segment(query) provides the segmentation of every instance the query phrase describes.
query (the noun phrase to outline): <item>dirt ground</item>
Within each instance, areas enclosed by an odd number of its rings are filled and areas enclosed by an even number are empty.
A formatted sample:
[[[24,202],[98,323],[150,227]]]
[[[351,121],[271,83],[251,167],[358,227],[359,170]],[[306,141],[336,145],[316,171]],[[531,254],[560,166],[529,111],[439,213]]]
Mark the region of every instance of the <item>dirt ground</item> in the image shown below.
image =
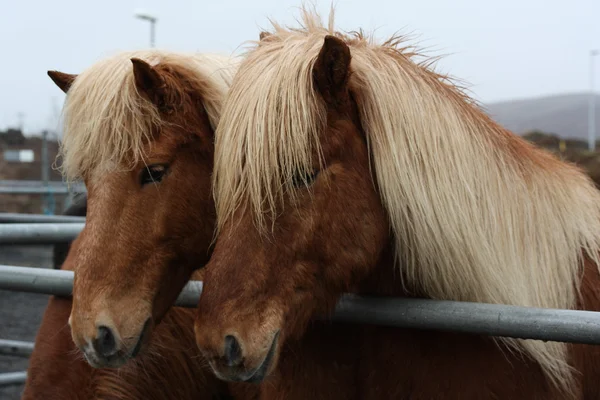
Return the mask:
[[[0,339],[6,339],[28,341],[34,341],[40,322],[48,301],[48,296],[44,295],[5,291],[0,291]],[[0,264],[7,265],[52,268],[52,246],[0,246]],[[28,358],[12,357],[0,355],[0,373],[22,371],[26,370],[28,365]],[[20,399],[23,384],[18,386],[0,387],[0,400],[16,400]]]

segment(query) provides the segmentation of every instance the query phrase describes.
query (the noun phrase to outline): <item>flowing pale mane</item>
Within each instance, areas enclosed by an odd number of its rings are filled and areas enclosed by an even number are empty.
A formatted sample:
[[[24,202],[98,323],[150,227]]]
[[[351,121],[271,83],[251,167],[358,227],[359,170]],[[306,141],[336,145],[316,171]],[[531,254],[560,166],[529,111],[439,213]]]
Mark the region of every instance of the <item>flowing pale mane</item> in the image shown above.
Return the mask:
[[[199,88],[213,129],[216,128],[220,116],[222,103],[237,67],[236,59],[214,54],[177,53],[157,50],[121,52],[99,61],[78,75],[68,92],[63,110],[63,133],[60,155],[62,159],[61,170],[68,180],[80,179],[84,175],[96,171],[104,172],[117,168],[130,168],[144,158],[144,146],[151,142],[151,134],[165,124],[155,106],[137,92],[134,80],[131,58],[139,58],[152,65],[167,64]]]
[[[497,125],[471,100],[445,77],[436,74],[426,64],[414,62],[415,52],[395,38],[379,44],[361,34],[346,35],[333,31],[333,12],[326,28],[317,14],[304,10],[302,28],[290,29],[274,24],[274,32],[248,52],[233,82],[217,133],[214,183],[219,229],[230,219],[239,206],[250,206],[260,227],[266,214],[277,212],[284,192],[293,193],[291,178],[295,172],[310,170],[313,151],[319,150],[318,136],[323,130],[325,107],[313,88],[312,67],[327,34],[343,38],[350,47],[352,56],[350,84],[357,103],[363,128],[367,135],[378,185],[394,231],[398,263],[406,278],[407,287],[422,291],[432,298],[552,308],[575,308],[577,303],[584,254],[597,264],[600,247],[600,196],[589,178],[576,167],[564,163]],[[538,361],[553,383],[567,390],[572,382],[566,344],[527,340],[502,339],[513,350],[522,351]]]

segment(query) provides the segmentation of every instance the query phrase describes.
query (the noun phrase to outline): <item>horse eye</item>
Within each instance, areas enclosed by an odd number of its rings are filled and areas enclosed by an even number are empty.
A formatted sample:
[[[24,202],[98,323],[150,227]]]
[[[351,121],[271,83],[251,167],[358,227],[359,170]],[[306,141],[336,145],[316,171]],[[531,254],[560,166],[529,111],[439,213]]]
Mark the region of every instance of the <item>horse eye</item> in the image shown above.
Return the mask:
[[[166,165],[158,164],[148,166],[141,171],[140,182],[142,186],[143,186],[149,183],[157,183],[161,181],[164,177],[168,169]]]
[[[305,186],[309,186],[313,183],[317,176],[319,172],[317,171],[312,171],[314,172],[302,173],[300,172],[296,173],[292,179],[292,183],[294,187],[298,188],[305,185]]]

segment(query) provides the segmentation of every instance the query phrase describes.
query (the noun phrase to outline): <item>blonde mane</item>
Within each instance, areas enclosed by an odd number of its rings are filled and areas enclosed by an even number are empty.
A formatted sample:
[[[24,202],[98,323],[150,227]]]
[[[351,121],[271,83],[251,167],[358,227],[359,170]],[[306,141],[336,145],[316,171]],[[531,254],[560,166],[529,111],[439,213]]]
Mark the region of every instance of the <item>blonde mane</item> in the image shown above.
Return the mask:
[[[144,147],[151,142],[151,134],[165,123],[157,109],[152,103],[138,93],[135,84],[131,57],[139,58],[152,65],[167,64],[179,72],[201,89],[201,93],[208,116],[213,129],[217,126],[223,101],[237,68],[237,59],[214,54],[194,54],[178,53],[156,50],[121,52],[99,61],[77,76],[67,94],[63,111],[63,134],[59,156],[62,160],[61,169],[67,180],[79,179],[92,172],[104,173],[119,168],[130,168],[144,158]]]
[[[289,30],[274,23],[274,32],[248,52],[234,79],[217,132],[214,184],[219,230],[240,206],[251,208],[259,226],[269,213],[276,213],[285,192],[293,193],[291,178],[295,171],[310,170],[313,151],[319,151],[319,136],[325,120],[325,106],[313,87],[311,71],[325,35],[336,35],[349,45],[352,57],[350,83],[359,111],[363,129],[367,135],[378,186],[394,231],[398,264],[404,273],[408,287],[423,290],[430,298],[550,308],[574,308],[577,304],[584,254],[597,264],[600,247],[600,196],[589,178],[579,170],[538,149],[494,123],[479,107],[445,77],[436,74],[425,64],[413,61],[417,54],[394,37],[380,45],[360,33],[348,35],[333,31],[333,12],[326,28],[318,14],[304,10],[302,28]],[[567,390],[572,383],[572,371],[568,363],[567,346],[563,343],[504,338],[501,342],[530,356],[539,363],[551,382]]]

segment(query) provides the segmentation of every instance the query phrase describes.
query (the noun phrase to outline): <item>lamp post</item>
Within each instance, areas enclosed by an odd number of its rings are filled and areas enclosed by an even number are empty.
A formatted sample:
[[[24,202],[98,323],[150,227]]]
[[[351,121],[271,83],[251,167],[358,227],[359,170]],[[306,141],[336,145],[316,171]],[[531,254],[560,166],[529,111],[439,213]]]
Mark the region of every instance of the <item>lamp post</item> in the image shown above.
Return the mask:
[[[595,151],[595,105],[594,82],[594,57],[600,54],[600,50],[590,50],[590,93],[589,100],[588,123],[588,147],[590,151]]]
[[[54,198],[53,194],[49,190],[49,167],[48,144],[48,131],[44,130],[42,133],[41,165],[41,175],[44,186],[48,191],[44,195],[44,203],[43,210],[44,214],[49,215],[54,214]]]
[[[143,10],[136,10],[134,14],[136,18],[143,20],[149,21],[150,25],[150,47],[154,48],[155,44],[155,26],[157,19],[156,17],[147,12]]]

